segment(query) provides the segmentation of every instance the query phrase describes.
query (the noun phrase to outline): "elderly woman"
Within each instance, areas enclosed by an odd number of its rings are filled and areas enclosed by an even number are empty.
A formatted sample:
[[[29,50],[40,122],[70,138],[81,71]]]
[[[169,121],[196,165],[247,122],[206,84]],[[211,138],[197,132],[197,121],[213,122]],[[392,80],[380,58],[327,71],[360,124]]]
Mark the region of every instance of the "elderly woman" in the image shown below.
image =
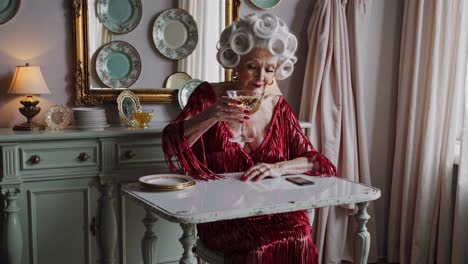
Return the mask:
[[[172,171],[191,175],[198,180],[214,180],[222,178],[219,174],[233,172],[243,172],[240,181],[257,181],[267,177],[279,177],[290,174],[327,175],[335,175],[335,168],[326,157],[316,151],[301,129],[296,117],[283,97],[272,92],[275,78],[279,80],[289,77],[292,73],[296,57],[297,39],[288,29],[282,20],[271,14],[263,14],[259,16],[253,14],[242,18],[224,30],[219,41],[217,57],[220,64],[226,69],[235,69],[236,81],[220,83],[202,83],[195,89],[182,113],[163,130],[163,147],[169,167]],[[225,263],[318,263],[318,254],[311,238],[311,230],[306,212],[296,212],[253,217],[200,224],[197,227],[199,236],[207,248],[224,253]],[[240,101],[226,96],[227,90],[259,90],[264,91],[259,108],[253,113],[242,109]],[[246,137],[254,138],[252,142],[231,142],[231,138],[240,135],[242,123]]]

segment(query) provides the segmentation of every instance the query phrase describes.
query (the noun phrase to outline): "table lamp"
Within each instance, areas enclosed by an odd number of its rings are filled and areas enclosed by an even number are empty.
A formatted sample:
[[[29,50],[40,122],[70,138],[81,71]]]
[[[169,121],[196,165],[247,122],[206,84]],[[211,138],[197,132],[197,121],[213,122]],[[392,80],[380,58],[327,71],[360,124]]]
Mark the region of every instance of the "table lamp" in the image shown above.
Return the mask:
[[[30,66],[27,62],[25,66],[17,66],[15,72],[13,79],[7,93],[16,94],[23,94],[27,96],[20,101],[20,102],[24,107],[19,108],[19,112],[27,118],[27,122],[14,126],[12,130],[17,130],[32,131],[41,130],[45,128],[43,125],[39,125],[33,122],[32,118],[40,112],[41,108],[35,106],[40,102],[31,96],[34,94],[49,94],[50,92],[44,80],[39,67],[37,66]]]

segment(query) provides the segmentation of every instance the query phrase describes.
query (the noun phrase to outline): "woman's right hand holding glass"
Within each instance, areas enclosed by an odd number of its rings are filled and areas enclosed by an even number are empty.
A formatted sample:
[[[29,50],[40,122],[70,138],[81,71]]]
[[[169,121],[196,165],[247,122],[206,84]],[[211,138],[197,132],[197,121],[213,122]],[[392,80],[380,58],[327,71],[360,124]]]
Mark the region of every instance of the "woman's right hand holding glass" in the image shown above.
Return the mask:
[[[245,119],[249,119],[248,118],[247,114],[250,112],[240,107],[242,103],[239,100],[225,96],[222,97],[206,109],[206,113],[209,119],[212,119],[216,121],[233,122],[239,122]]]

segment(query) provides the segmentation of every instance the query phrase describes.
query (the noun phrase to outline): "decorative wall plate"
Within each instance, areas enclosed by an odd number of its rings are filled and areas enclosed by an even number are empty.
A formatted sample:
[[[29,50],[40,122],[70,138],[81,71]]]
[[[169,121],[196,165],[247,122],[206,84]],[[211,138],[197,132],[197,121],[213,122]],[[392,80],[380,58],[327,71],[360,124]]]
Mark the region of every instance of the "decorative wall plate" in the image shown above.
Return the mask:
[[[175,9],[169,9],[160,14],[154,22],[153,31],[153,40],[158,51],[165,57],[176,60],[182,59],[191,54],[196,47],[198,42],[198,32],[197,25],[193,17],[186,10],[174,8]]]
[[[142,16],[142,7],[141,0],[97,0],[97,15],[102,24],[110,31],[116,33],[126,33],[131,31],[136,28],[140,21]]]
[[[45,121],[48,126],[52,129],[56,130],[63,129],[69,125],[70,121],[70,113],[68,109],[64,106],[62,105],[52,105],[45,113]]]
[[[195,181],[192,177],[184,175],[174,174],[156,174],[144,176],[139,178],[140,183],[144,186],[158,191],[168,191],[185,189],[195,185]]]
[[[281,0],[250,0],[251,3],[257,7],[263,9],[271,9],[278,5],[279,4]]]
[[[192,77],[188,74],[184,72],[177,72],[172,74],[167,78],[164,88],[175,89],[180,89],[185,83],[186,82],[192,79]]]
[[[21,0],[3,0],[1,1],[0,2],[0,24],[4,24],[5,23],[14,17],[18,11],[20,6]]]
[[[96,71],[99,78],[103,83],[109,87],[116,88],[126,88],[132,85],[138,78],[141,72],[141,62],[140,55],[134,47],[128,43],[123,41],[113,41],[106,44],[101,47],[96,58]]]
[[[191,94],[196,88],[196,87],[204,81],[197,79],[192,79],[188,81],[179,89],[178,98],[179,104],[182,109],[184,108]]]
[[[123,90],[119,95],[117,99],[117,100],[119,115],[121,121],[124,125],[132,127],[135,125],[136,121],[133,117],[132,113],[137,111],[141,111],[141,106],[138,97],[132,92],[128,90]]]

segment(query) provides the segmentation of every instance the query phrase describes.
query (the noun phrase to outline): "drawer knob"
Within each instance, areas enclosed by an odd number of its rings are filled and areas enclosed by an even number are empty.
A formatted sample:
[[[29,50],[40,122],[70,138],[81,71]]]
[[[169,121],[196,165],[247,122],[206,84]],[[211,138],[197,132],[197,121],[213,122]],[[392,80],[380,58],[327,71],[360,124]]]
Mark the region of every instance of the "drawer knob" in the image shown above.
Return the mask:
[[[80,153],[79,157],[78,157],[80,161],[86,161],[91,157],[85,152],[81,152],[83,153]]]
[[[126,151],[125,155],[127,159],[131,159],[136,155],[134,151],[130,150]]]
[[[41,159],[39,155],[32,155],[29,160],[32,164],[37,164],[39,163]]]

